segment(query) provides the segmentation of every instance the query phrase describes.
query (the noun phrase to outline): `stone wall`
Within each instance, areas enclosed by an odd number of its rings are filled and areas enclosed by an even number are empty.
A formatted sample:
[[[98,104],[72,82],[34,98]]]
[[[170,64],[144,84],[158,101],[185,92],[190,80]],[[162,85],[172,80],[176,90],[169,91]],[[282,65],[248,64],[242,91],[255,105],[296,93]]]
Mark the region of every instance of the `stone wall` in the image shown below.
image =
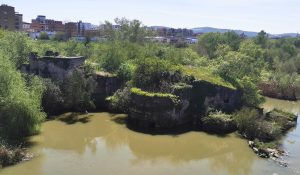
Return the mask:
[[[21,67],[21,71],[25,73],[28,73],[40,76],[44,78],[50,78],[56,80],[63,80],[68,73],[83,65],[85,61],[85,57],[67,57],[51,56],[47,56],[39,58],[38,58],[36,54],[32,53],[30,56],[29,61],[29,65],[24,65]]]

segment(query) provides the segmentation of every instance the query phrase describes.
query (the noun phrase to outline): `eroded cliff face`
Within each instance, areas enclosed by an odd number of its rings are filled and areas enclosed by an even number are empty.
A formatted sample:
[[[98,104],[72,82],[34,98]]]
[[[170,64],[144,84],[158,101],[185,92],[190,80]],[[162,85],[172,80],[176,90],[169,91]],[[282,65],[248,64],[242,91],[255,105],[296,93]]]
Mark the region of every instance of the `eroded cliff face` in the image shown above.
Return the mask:
[[[98,72],[93,75],[95,82],[97,83],[95,91],[92,96],[93,96],[94,102],[96,106],[96,109],[107,109],[108,107],[108,103],[106,100],[107,97],[111,96],[119,89],[124,85],[123,81],[119,78],[117,76],[102,72],[100,73]]]
[[[131,96],[131,101],[129,113],[129,123],[137,127],[155,129],[163,129],[172,128],[192,122],[192,116],[188,115],[189,114],[188,110],[190,105],[189,99],[191,94],[189,89],[185,91],[180,93],[178,91],[178,96],[175,97],[176,99],[168,97],[152,96],[143,95],[132,93]]]
[[[143,128],[163,129],[179,127],[187,124],[199,127],[201,126],[201,117],[207,114],[210,109],[220,110],[228,112],[231,112],[240,107],[241,103],[241,92],[238,90],[216,85],[203,81],[194,81],[191,87],[175,90],[172,94],[176,96],[179,100],[176,102],[170,98],[166,97],[150,96],[132,93],[131,96],[131,102],[129,116],[129,122],[135,126]]]
[[[27,65],[22,65],[20,69],[21,69],[21,72],[26,73],[37,75],[44,78],[50,78],[54,80],[62,80],[71,72],[83,65],[85,61],[85,57],[66,57],[56,56],[50,55],[52,56],[46,56],[38,58],[38,57],[35,53],[31,53],[30,57],[29,58],[29,64]]]

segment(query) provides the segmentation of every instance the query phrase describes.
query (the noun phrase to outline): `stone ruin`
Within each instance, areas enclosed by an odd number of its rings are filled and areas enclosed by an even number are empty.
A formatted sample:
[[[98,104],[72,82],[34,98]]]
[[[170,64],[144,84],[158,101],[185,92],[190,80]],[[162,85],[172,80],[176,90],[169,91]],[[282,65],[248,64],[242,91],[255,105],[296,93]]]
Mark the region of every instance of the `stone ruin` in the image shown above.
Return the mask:
[[[21,72],[26,73],[32,74],[40,76],[44,78],[49,78],[57,80],[63,80],[68,73],[83,65],[85,61],[85,58],[81,56],[75,57],[66,57],[60,56],[57,52],[55,53],[51,51],[47,51],[44,57],[37,57],[37,53],[31,53],[29,57],[29,64],[25,64],[21,66]]]

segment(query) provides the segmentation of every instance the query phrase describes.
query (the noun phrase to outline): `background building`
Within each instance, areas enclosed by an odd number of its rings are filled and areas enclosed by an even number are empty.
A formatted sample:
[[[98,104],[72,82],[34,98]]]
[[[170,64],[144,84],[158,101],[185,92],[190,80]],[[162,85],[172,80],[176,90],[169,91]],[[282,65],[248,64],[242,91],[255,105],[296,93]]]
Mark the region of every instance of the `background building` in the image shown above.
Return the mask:
[[[23,15],[15,12],[15,8],[7,5],[1,5],[0,8],[0,28],[12,31],[17,30],[22,30],[23,20]]]

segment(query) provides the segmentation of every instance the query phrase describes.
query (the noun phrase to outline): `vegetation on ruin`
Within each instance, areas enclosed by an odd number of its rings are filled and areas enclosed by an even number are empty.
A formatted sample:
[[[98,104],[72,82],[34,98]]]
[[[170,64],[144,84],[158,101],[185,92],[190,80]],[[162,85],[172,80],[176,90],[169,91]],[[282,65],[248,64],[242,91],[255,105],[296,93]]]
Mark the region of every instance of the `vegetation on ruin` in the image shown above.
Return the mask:
[[[248,138],[269,141],[275,140],[290,128],[294,126],[296,116],[279,110],[274,110],[264,116],[257,111],[257,107],[264,101],[259,86],[262,83],[270,84],[270,88],[275,87],[279,91],[292,90],[300,93],[300,38],[292,38],[270,39],[264,31],[260,32],[256,38],[246,38],[233,32],[219,33],[211,33],[200,35],[198,44],[192,45],[180,45],[149,42],[149,37],[156,35],[147,29],[139,20],[116,19],[116,23],[120,25],[120,30],[114,30],[111,23],[107,22],[105,28],[98,33],[105,39],[93,42],[88,40],[84,42],[66,38],[63,33],[58,33],[52,38],[47,38],[43,33],[38,40],[30,39],[25,33],[19,32],[0,31],[0,136],[6,139],[21,138],[35,134],[39,132],[41,124],[45,119],[47,114],[69,110],[83,112],[94,108],[92,93],[95,89],[91,72],[108,72],[108,75],[116,75],[125,82],[126,86],[108,99],[112,108],[126,112],[129,102],[129,94],[151,97],[168,98],[176,104],[180,102],[179,97],[171,93],[176,89],[189,88],[194,80],[204,81],[219,86],[242,92],[242,105],[246,107],[231,116],[223,114],[209,114],[202,122],[207,123],[225,123],[233,118],[240,133]],[[72,73],[63,81],[44,80],[35,76],[22,75],[19,70],[22,65],[28,63],[28,57],[31,52],[35,52],[41,56],[49,50],[65,56],[83,56],[87,58],[87,64],[82,68]],[[5,151],[1,151],[0,156],[5,155]]]

